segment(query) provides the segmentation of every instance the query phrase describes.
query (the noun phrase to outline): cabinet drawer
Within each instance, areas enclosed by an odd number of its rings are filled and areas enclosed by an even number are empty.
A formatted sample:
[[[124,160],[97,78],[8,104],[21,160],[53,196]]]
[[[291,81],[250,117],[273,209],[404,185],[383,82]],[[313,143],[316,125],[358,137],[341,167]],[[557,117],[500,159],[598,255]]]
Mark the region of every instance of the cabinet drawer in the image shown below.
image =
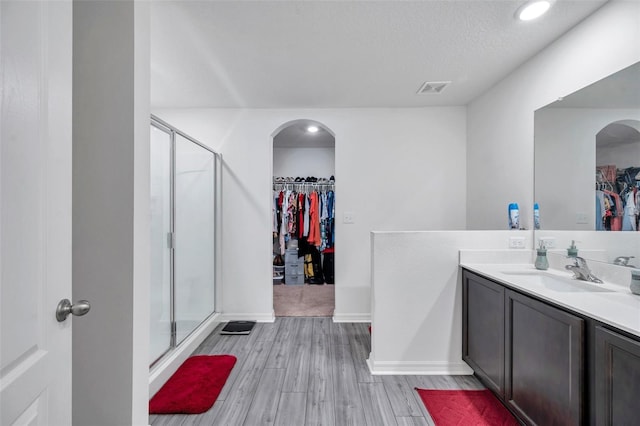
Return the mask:
[[[304,274],[304,265],[303,261],[298,263],[289,263],[285,264],[285,274],[295,274],[299,275]]]
[[[285,252],[285,263],[293,262],[297,262],[299,258],[298,255],[298,250],[296,249],[287,249]]]
[[[303,285],[304,283],[304,275],[292,274],[286,274],[285,277],[285,284],[288,285]]]

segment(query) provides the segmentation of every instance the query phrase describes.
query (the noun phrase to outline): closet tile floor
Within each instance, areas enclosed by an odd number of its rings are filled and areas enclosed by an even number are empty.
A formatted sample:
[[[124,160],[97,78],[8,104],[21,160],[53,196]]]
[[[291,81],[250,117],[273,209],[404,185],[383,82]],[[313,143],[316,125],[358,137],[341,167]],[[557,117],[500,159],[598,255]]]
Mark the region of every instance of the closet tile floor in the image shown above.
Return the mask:
[[[370,339],[367,323],[333,323],[331,318],[282,317],[271,323],[257,323],[249,336],[224,336],[219,334],[221,323],[193,354],[234,354],[238,360],[218,399],[209,411],[200,415],[151,415],[150,422],[153,426],[168,425],[242,425],[247,426],[270,425],[302,426],[307,425],[337,426],[346,425],[380,426],[395,425],[434,425],[414,387],[437,389],[482,389],[483,387],[474,376],[372,376],[365,362],[370,350]]]

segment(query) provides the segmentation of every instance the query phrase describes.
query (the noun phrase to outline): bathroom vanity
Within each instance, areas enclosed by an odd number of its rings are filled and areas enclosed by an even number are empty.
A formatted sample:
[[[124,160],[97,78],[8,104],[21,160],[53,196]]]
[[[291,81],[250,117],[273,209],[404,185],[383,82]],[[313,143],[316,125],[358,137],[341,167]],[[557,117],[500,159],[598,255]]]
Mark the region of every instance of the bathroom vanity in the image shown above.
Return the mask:
[[[640,391],[640,296],[633,295],[628,287],[607,282],[598,284],[575,280],[569,272],[555,270],[538,271],[531,265],[461,264],[463,291],[463,358],[483,383],[497,395],[514,414],[527,424],[546,425],[609,425],[638,424],[637,402]]]

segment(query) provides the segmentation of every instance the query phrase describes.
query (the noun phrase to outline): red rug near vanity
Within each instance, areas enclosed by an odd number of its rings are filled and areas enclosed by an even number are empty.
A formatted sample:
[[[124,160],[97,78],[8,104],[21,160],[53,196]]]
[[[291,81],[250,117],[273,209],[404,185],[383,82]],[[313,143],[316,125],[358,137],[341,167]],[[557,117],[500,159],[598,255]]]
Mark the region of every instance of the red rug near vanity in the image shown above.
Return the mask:
[[[429,390],[416,388],[416,389],[436,426],[457,426],[464,425],[487,426],[516,426],[520,424],[513,416],[488,389],[482,390]]]
[[[205,412],[212,407],[223,387],[237,359],[231,355],[199,355],[188,358],[153,397],[149,404],[149,414],[197,414]]]

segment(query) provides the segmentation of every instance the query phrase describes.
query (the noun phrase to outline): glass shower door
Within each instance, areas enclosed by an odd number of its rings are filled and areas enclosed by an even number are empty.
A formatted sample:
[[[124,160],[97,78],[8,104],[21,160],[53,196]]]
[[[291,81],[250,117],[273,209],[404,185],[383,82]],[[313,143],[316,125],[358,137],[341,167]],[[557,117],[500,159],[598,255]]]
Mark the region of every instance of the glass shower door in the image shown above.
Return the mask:
[[[171,222],[171,152],[172,148],[170,132],[152,125],[151,129],[150,152],[150,207],[151,211],[150,228],[151,251],[150,292],[150,364],[159,358],[171,347],[171,256],[170,242]]]
[[[215,167],[214,154],[176,133],[175,138],[175,255],[175,303],[176,343],[178,344],[209,316],[214,312],[215,295],[214,280],[214,249]]]

